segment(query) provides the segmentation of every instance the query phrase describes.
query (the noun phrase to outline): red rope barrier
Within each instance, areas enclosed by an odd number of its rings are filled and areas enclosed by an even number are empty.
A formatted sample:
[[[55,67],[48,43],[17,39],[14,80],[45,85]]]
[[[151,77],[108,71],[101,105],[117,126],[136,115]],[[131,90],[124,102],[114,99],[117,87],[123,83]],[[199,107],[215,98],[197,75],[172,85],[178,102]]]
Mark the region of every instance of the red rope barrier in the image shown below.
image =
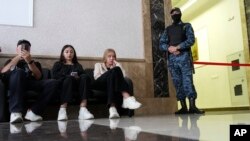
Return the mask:
[[[250,66],[250,64],[246,64],[232,63],[227,63],[213,62],[202,62],[198,61],[200,62],[193,62],[193,64],[198,64],[207,65],[211,65],[224,66]]]

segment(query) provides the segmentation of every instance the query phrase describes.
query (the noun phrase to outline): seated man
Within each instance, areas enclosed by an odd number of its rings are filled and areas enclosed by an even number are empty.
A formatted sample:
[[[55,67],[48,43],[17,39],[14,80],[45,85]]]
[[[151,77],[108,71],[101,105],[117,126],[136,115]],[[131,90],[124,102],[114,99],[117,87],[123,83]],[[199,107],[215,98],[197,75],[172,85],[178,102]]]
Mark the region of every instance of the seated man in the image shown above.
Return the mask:
[[[54,80],[41,80],[42,76],[42,71],[40,62],[35,62],[32,58],[30,53],[30,49],[31,45],[29,41],[25,40],[21,40],[17,42],[16,54],[13,58],[8,60],[5,64],[0,73],[4,73],[4,83],[6,84],[9,91],[9,110],[11,114],[10,117],[10,123],[21,122],[23,121],[22,115],[24,104],[24,98],[25,92],[29,90],[40,91],[42,92],[38,99],[27,112],[24,118],[31,121],[37,121],[42,120],[41,114],[47,104],[52,97],[56,90],[58,86],[58,81]]]

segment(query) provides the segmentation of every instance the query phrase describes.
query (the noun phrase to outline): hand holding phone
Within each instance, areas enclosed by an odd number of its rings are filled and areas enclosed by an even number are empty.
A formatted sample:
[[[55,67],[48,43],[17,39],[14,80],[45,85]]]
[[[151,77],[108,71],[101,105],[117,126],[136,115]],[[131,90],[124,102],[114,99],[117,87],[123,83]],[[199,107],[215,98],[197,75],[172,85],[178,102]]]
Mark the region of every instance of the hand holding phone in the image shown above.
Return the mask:
[[[71,72],[71,74],[70,75],[76,78],[78,78],[78,72]]]

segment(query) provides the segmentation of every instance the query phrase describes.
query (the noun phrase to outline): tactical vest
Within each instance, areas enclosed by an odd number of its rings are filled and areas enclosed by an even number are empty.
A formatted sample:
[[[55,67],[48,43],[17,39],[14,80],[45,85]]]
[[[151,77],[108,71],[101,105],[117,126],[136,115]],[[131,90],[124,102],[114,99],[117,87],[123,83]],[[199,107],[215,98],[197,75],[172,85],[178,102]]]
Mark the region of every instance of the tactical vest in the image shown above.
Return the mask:
[[[186,36],[185,32],[186,34],[185,27],[185,23],[176,25],[173,24],[168,27],[167,28],[167,34],[169,41],[169,45],[172,46],[176,46],[180,44],[182,42],[186,40]]]
[[[179,44],[187,39],[186,34],[185,25],[188,23],[184,23],[176,25],[173,24],[167,27],[167,34],[169,41],[168,45],[169,44],[171,46],[175,46],[179,45]],[[183,50],[180,51],[185,51],[189,52],[190,56],[190,59],[192,63],[191,65],[193,70],[193,73],[195,73],[195,71],[193,63],[193,59],[192,55],[191,48]]]

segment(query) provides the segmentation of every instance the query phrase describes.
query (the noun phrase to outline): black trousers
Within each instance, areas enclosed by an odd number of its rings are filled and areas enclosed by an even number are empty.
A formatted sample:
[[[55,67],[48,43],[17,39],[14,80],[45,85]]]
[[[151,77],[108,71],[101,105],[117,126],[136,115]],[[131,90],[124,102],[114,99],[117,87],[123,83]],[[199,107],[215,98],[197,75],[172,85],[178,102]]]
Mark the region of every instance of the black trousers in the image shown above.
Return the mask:
[[[40,94],[38,97],[37,101],[32,105],[31,110],[36,114],[41,115],[41,114],[55,93],[57,88],[58,88],[59,82],[59,81],[51,79],[49,80],[34,80],[30,79],[24,71],[20,69],[16,69],[10,73],[8,78],[9,96],[9,111],[12,112],[23,112],[24,108],[24,99],[26,92],[30,90],[40,92]]]
[[[96,80],[94,81],[93,86],[96,88],[94,89],[104,90],[106,91],[108,100],[108,105],[115,103],[116,104],[120,103],[122,97],[121,92],[125,91],[129,93],[130,92],[129,89],[128,85],[126,82],[121,69],[119,68],[121,67],[114,67],[103,74]]]
[[[89,94],[91,94],[91,89],[90,87],[91,83],[91,79],[87,74],[83,74],[78,78],[80,79],[77,79],[72,76],[68,76],[65,78],[61,80],[61,96],[60,94],[61,103],[66,103],[70,102],[73,98],[74,97],[80,98],[76,100],[78,101],[81,100],[81,101],[87,99]]]
[[[0,80],[0,93],[3,94],[5,90],[4,84],[3,83],[1,79]]]
[[[5,121],[7,121],[6,116],[5,116],[7,112],[6,108],[7,108],[5,104],[6,102],[6,97],[8,97],[4,94],[6,94],[5,87],[1,79],[0,81],[0,122]]]

